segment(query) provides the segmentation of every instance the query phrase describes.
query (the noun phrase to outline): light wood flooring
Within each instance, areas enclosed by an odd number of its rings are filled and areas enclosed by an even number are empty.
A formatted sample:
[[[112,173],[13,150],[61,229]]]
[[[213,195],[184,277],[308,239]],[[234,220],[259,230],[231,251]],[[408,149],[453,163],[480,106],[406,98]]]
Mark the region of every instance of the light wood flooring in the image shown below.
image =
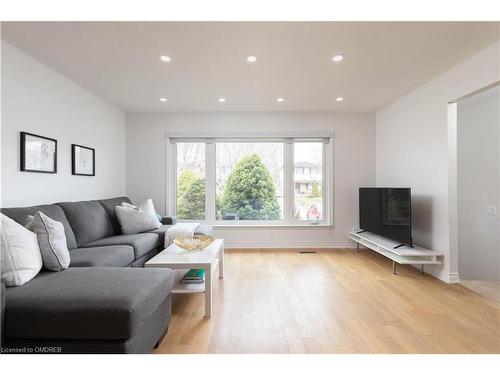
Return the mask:
[[[390,261],[368,250],[361,251],[336,249],[320,251],[315,254],[301,254],[296,251],[251,250],[226,252],[225,279],[214,281],[213,318],[204,320],[204,299],[202,294],[174,296],[169,332],[155,352],[160,353],[475,353],[500,353],[500,305],[458,285],[448,285],[428,275],[422,275],[412,267],[398,266],[398,275],[393,275]]]
[[[478,294],[499,304],[500,304],[500,281],[484,281],[470,280],[461,281],[461,282],[458,284]]]

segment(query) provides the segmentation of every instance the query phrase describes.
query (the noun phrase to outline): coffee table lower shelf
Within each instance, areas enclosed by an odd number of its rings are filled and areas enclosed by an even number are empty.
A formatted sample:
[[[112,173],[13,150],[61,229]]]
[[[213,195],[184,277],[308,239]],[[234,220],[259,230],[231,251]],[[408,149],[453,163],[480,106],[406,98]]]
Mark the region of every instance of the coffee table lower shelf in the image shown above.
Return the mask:
[[[197,283],[189,284],[182,283],[182,279],[186,273],[190,269],[174,269],[174,286],[171,292],[173,294],[184,294],[201,293],[205,293],[205,282],[201,283]],[[217,269],[219,262],[218,258],[215,262],[214,267],[212,271],[213,273]],[[206,278],[210,275],[205,275]]]

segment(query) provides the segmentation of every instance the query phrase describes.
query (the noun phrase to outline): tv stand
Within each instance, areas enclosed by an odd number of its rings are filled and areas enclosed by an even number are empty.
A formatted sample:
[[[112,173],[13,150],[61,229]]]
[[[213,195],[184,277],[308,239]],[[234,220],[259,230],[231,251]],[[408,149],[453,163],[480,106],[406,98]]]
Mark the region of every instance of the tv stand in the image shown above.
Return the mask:
[[[441,264],[443,261],[443,253],[420,247],[415,245],[411,247],[372,233],[366,231],[362,232],[354,230],[355,231],[349,231],[347,237],[357,243],[357,250],[359,253],[360,245],[370,249],[392,260],[393,264],[393,274],[396,274],[397,270],[397,264],[403,264],[420,265],[421,272],[424,273],[424,265],[429,264]]]

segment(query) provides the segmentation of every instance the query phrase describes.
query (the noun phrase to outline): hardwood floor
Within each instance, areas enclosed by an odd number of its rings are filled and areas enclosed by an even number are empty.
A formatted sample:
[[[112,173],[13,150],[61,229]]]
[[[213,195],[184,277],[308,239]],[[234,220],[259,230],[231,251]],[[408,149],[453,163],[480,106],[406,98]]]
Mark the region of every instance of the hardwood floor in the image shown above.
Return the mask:
[[[456,285],[448,285],[407,266],[398,266],[398,275],[393,275],[390,261],[370,251],[340,250],[324,250],[315,254],[303,254],[293,251],[254,250],[250,251],[228,251],[226,255],[225,278],[214,282],[213,318],[204,320],[204,299],[202,295],[175,295],[169,332],[156,351],[160,353],[500,353],[500,305]]]
[[[470,280],[460,281],[459,285],[460,285],[478,294],[499,304],[500,304],[500,281],[484,281]]]

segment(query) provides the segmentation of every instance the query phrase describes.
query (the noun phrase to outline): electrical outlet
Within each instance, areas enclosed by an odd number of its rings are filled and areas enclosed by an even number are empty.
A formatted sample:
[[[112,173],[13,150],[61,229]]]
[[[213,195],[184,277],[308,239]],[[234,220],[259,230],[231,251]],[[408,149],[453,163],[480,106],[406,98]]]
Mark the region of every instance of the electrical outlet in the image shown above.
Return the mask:
[[[490,205],[488,206],[487,207],[487,211],[488,215],[496,215],[497,213],[497,207],[495,206]]]

